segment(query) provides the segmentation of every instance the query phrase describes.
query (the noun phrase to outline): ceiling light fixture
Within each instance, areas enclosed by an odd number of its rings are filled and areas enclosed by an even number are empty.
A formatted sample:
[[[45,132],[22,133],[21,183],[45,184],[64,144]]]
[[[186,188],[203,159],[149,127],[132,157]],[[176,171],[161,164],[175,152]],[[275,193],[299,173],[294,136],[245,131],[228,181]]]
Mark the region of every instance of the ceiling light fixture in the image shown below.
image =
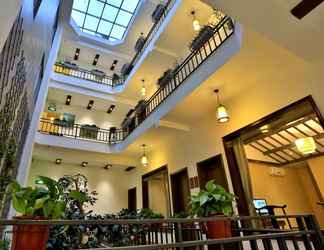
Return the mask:
[[[61,158],[57,158],[55,161],[56,164],[58,165],[62,163],[62,159]]]
[[[112,164],[105,164],[104,169],[106,170],[110,170],[108,169],[112,168]]]
[[[149,166],[148,165],[148,159],[146,155],[146,144],[144,144],[142,145],[143,149],[143,154],[141,158],[141,164],[145,167]]]
[[[260,132],[263,133],[268,133],[270,130],[269,125],[264,125],[260,127]]]
[[[146,95],[146,91],[147,93],[145,85],[145,80],[144,79],[140,80],[142,81],[142,86],[140,92],[143,99],[145,99]]]
[[[215,94],[216,92],[217,98],[217,106],[218,104],[217,111],[217,119],[220,123],[224,123],[229,121],[230,118],[227,111],[225,106],[220,103],[219,93],[219,89],[214,90]]]
[[[114,111],[115,105],[111,105],[107,111],[108,114],[112,113],[113,109]]]
[[[66,100],[66,105],[70,105],[71,104],[71,100],[72,96],[71,95],[67,95]]]
[[[76,48],[75,55],[74,56],[74,60],[78,60],[79,58],[80,52],[80,48]]]
[[[193,21],[192,23],[194,31],[198,32],[199,30],[200,32],[201,26],[199,21],[196,17],[196,12],[197,11],[193,10],[192,9],[191,14],[193,17]]]
[[[85,161],[81,163],[82,168],[83,167],[87,167],[88,163],[89,162],[85,162]]]
[[[100,56],[99,54],[96,54],[93,62],[93,65],[96,66],[98,62],[98,60]]]
[[[91,110],[94,104],[94,101],[92,100],[90,100],[87,107],[88,110]]]
[[[316,150],[316,145],[315,141],[313,137],[305,137],[307,138],[302,138],[295,140],[295,144],[298,150],[299,151],[304,154],[310,154],[315,152]]]

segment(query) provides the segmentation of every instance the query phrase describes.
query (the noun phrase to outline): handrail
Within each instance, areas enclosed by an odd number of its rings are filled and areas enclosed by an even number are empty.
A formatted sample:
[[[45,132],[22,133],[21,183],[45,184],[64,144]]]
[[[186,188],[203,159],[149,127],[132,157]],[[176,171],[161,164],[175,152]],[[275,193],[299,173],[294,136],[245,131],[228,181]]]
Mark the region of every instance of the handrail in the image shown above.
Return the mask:
[[[127,134],[126,130],[113,128],[107,129],[103,129],[93,126],[77,124],[70,124],[59,121],[60,122],[53,122],[43,119],[40,120],[39,132],[47,134],[66,137],[87,140],[97,141],[112,144],[118,143],[124,140]]]
[[[82,225],[90,232],[96,232],[100,228],[105,230],[99,233],[109,235],[112,230],[123,235],[123,244],[120,244],[119,238],[109,238],[102,237],[99,241],[101,248],[90,248],[104,250],[112,249],[121,250],[140,249],[145,250],[152,249],[185,249],[191,247],[202,247],[197,249],[203,249],[207,245],[220,245],[221,249],[226,249],[229,245],[233,250],[233,244],[244,244],[252,249],[259,249],[258,246],[265,249],[273,249],[277,246],[281,249],[315,249],[324,249],[324,242],[321,231],[314,215],[310,214],[303,215],[273,216],[251,216],[217,217],[186,219],[108,219],[60,220],[40,220],[4,219],[0,220],[0,226],[9,229],[8,226],[13,226],[17,228],[20,225],[49,225],[55,227],[60,227],[69,228]],[[257,220],[289,218],[294,220],[297,226],[296,229],[290,229],[276,230],[265,227],[260,229],[261,225],[255,227],[251,222]],[[228,230],[233,233],[227,237],[222,236],[215,239],[209,234],[210,226],[209,222],[223,221],[225,225],[224,220],[232,221]],[[14,230],[4,232],[11,234]],[[74,244],[70,241],[70,248]]]
[[[81,68],[78,66],[72,67],[74,66],[65,65],[67,64],[56,62],[54,68],[54,72],[57,73],[75,77],[78,78],[94,82],[112,87],[113,87],[119,84],[114,81],[112,77],[105,74],[96,74],[95,72],[85,69]]]

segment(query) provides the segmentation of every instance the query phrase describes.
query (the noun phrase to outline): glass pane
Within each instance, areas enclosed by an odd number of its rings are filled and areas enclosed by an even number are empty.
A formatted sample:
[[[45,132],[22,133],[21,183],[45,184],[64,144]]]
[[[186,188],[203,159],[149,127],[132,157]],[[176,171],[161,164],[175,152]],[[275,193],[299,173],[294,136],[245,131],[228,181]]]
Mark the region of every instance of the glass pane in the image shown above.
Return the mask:
[[[127,27],[132,17],[132,14],[128,13],[124,11],[120,10],[120,11],[116,20],[116,23],[121,25]]]
[[[106,5],[104,10],[102,18],[107,20],[110,21],[114,22],[115,19],[118,12],[118,9],[109,5]]]
[[[88,34],[95,35],[96,35],[96,33],[85,29],[83,29],[83,32]]]
[[[123,27],[116,25],[114,25],[110,36],[111,36],[117,39],[122,39],[125,31],[126,29]]]
[[[73,9],[79,10],[85,12],[86,12],[89,0],[74,0],[73,5]]]
[[[88,29],[89,30],[96,31],[99,21],[99,19],[88,15],[86,17],[84,28]]]
[[[134,12],[138,4],[139,0],[124,0],[122,7],[122,9],[132,12]]]
[[[85,18],[85,14],[82,13],[74,10],[72,10],[72,15],[71,13],[72,18],[80,28],[81,26],[82,28],[83,24]]]
[[[112,27],[112,23],[102,20],[101,20],[98,27],[98,32],[105,35],[109,35],[110,32]]]
[[[97,0],[90,0],[89,8],[88,9],[88,13],[98,17],[100,17],[102,13],[104,7],[104,3],[101,2]]]
[[[115,6],[119,8],[121,6],[122,0],[108,0],[107,3]],[[134,0],[136,1],[138,0]]]

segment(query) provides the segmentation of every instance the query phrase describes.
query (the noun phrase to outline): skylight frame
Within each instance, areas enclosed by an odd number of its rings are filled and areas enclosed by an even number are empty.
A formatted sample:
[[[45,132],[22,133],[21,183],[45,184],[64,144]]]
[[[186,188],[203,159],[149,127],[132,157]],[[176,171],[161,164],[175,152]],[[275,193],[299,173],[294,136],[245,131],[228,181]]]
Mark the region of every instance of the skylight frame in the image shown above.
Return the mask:
[[[136,14],[142,0],[137,0],[137,4],[133,11],[128,10],[123,8],[124,2],[127,0],[121,0],[120,7],[110,3],[109,0],[88,0],[86,10],[75,9],[73,5],[72,12],[75,12],[84,15],[83,21],[81,26],[73,17],[73,14],[71,14],[71,18],[76,24],[79,29],[86,34],[87,34],[104,39],[108,40],[110,42],[117,42],[123,40]],[[101,14],[97,16],[93,14],[89,13],[89,8],[91,1],[99,2],[104,5],[100,10]],[[103,17],[105,10],[107,6],[118,10],[115,16],[113,21],[107,19]],[[120,13],[125,14],[125,13],[131,15],[126,26],[117,22],[118,17],[120,17]],[[86,26],[87,17],[95,18],[99,21],[96,25],[96,29],[92,29]],[[99,29],[102,22],[108,22],[111,26],[109,32],[105,33],[99,32]],[[114,36],[113,32],[115,28],[119,28],[123,29],[123,34],[119,37]]]

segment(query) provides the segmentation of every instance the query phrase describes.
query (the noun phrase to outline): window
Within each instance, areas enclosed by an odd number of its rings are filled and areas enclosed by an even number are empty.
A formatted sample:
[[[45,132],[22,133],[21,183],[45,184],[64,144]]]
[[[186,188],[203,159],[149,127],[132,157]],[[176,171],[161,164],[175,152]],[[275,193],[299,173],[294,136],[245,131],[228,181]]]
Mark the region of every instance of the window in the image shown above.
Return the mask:
[[[36,16],[42,1],[43,0],[34,0],[33,3],[33,16],[35,19]]]
[[[81,30],[86,33],[104,38],[110,41],[122,40],[129,25],[139,4],[139,0],[74,0],[72,12],[71,16]]]

